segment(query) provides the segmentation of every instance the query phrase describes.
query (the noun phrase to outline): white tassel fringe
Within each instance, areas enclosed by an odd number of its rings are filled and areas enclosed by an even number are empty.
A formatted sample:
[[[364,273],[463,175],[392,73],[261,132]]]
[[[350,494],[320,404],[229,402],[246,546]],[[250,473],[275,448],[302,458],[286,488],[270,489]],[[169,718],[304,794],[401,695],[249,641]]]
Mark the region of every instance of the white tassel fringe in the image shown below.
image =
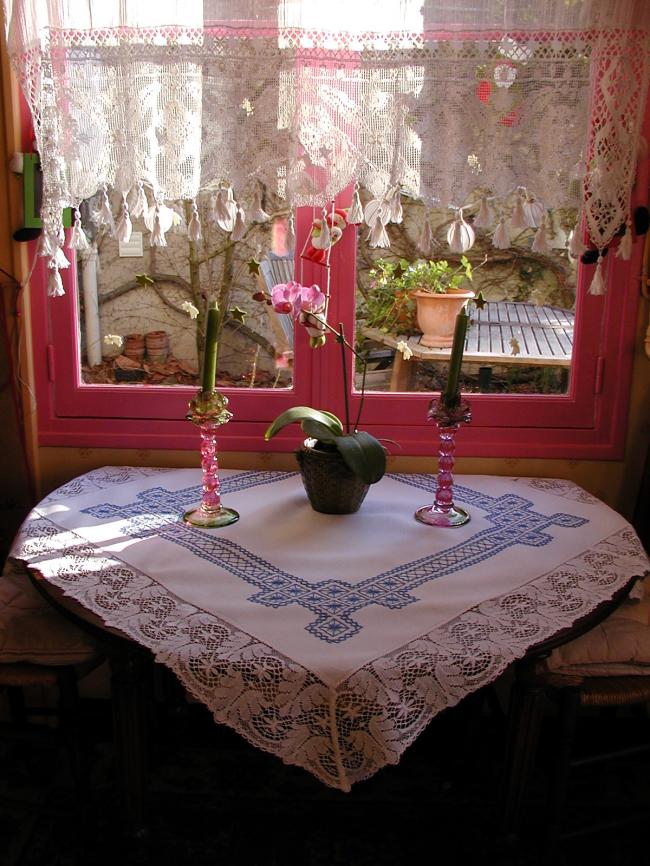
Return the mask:
[[[491,228],[494,222],[494,215],[486,196],[482,196],[481,203],[478,212],[473,223],[474,228],[486,229]]]
[[[599,256],[594,275],[589,288],[589,295],[600,296],[605,295],[607,287],[603,271],[603,260],[601,256]]]
[[[373,226],[368,236],[368,243],[370,248],[390,248],[390,241],[380,214],[378,212]]]
[[[451,252],[456,253],[465,253],[472,247],[475,241],[475,233],[473,229],[463,218],[462,208],[458,215],[449,228],[447,235],[447,239]]]
[[[511,242],[507,226],[504,218],[502,216],[493,235],[492,242],[493,247],[500,249],[507,249],[511,246]]]
[[[630,220],[627,220],[625,232],[620,241],[616,253],[616,257],[625,261],[629,261],[632,254],[633,241]]]
[[[355,183],[351,206],[348,210],[347,217],[347,222],[350,224],[358,225],[362,224],[364,220],[364,216],[359,194],[359,187],[358,183]]]
[[[242,208],[238,205],[234,225],[231,236],[231,240],[235,242],[242,240],[246,233],[245,213]]]

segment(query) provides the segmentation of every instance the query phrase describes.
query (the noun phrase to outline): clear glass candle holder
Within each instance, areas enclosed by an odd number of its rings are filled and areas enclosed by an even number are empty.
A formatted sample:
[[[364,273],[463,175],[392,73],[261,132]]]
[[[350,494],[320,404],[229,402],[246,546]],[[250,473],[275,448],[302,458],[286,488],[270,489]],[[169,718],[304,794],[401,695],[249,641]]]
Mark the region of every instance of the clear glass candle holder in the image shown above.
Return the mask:
[[[216,432],[220,426],[226,423],[232,418],[232,414],[228,409],[228,399],[215,389],[209,392],[199,391],[196,397],[190,402],[187,419],[200,428],[201,442],[202,498],[198,507],[188,510],[183,516],[184,521],[194,526],[207,528],[224,527],[236,522],[240,516],[238,512],[222,505],[219,486]]]

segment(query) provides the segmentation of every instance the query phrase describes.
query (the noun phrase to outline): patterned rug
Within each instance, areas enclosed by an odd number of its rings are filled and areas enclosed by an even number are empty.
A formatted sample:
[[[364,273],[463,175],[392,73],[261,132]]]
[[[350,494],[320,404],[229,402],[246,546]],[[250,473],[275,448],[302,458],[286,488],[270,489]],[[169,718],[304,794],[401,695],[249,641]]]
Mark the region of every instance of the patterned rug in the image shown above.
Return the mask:
[[[90,793],[80,798],[72,782],[67,754],[55,743],[0,740],[0,865],[7,866],[138,866],[142,864],[186,866],[398,866],[426,861],[436,864],[502,863],[495,834],[497,781],[504,734],[503,719],[464,704],[438,717],[398,764],[355,786],[349,795],[328,789],[303,771],[253,749],[229,731],[216,727],[200,706],[190,706],[180,718],[157,720],[152,741],[148,833],[136,842],[127,834],[112,780],[109,706],[104,702],[83,701],[84,725],[92,731]],[[645,755],[631,760],[576,770],[566,819],[572,823],[629,813],[639,802],[650,808],[650,757]],[[644,823],[562,842],[560,864],[628,864],[647,848]],[[526,820],[519,853],[511,863],[539,864],[544,821],[543,799],[544,777],[538,770],[526,804]],[[638,737],[646,721],[628,717],[618,720],[590,717],[583,740],[607,737],[608,744]],[[542,748],[541,768],[549,761]]]

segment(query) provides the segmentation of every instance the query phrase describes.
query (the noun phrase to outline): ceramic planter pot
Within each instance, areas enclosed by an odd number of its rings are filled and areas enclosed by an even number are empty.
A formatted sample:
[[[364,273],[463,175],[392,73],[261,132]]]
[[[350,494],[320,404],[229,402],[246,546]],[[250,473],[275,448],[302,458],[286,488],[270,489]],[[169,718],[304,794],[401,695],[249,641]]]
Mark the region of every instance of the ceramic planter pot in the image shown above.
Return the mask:
[[[300,467],[303,484],[312,507],[316,511],[329,514],[345,514],[357,512],[369,489],[369,485],[352,473],[337,450],[324,450],[304,444],[296,454],[297,460]]]
[[[452,346],[456,317],[465,303],[474,297],[474,291],[450,291],[445,293],[433,294],[418,290],[411,294],[417,305],[417,322],[422,334],[419,344],[431,348],[447,348]]]

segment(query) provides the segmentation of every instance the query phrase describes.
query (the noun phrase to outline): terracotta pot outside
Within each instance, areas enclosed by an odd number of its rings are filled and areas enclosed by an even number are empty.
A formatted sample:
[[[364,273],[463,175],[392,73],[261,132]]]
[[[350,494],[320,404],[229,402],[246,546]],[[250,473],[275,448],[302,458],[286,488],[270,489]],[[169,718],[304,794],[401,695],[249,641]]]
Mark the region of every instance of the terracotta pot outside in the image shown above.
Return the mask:
[[[357,512],[370,486],[351,472],[338,451],[325,451],[305,445],[295,454],[301,470],[302,480],[312,508],[319,512],[329,514],[347,514]]]
[[[474,291],[451,291],[446,293],[432,294],[417,289],[412,295],[417,305],[417,322],[422,334],[420,341],[421,346],[433,348],[448,348],[452,346],[456,317],[467,300],[474,297]]]
[[[145,337],[141,334],[130,334],[125,336],[124,340],[124,344],[122,352],[125,356],[135,361],[142,362],[144,358],[145,350]]]
[[[154,363],[165,363],[169,354],[170,347],[169,344],[169,336],[167,332],[163,330],[157,330],[146,334],[145,339],[146,353],[148,360]]]

